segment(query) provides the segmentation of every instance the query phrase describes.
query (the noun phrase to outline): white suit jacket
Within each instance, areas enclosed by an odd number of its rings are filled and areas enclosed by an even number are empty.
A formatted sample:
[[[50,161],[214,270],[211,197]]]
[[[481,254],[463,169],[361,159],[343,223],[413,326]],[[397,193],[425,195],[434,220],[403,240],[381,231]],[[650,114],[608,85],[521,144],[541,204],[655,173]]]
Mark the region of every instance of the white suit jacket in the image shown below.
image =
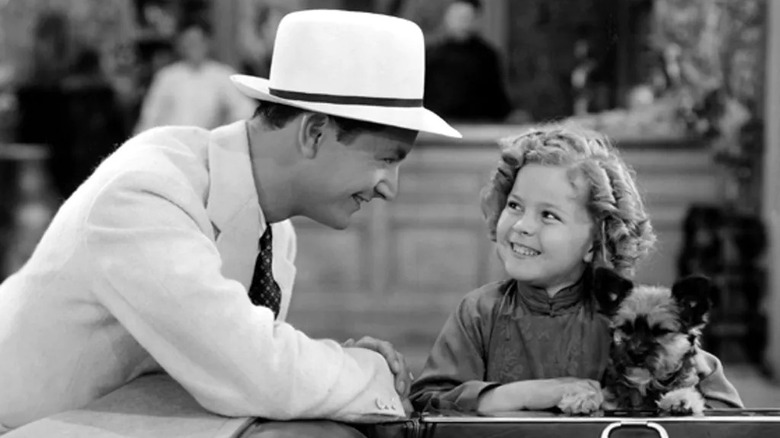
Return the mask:
[[[267,225],[257,199],[250,163],[245,123],[240,122],[210,131],[188,127],[154,128],[126,142],[62,205],[28,263],[0,286],[0,428],[13,428],[57,412],[79,408],[147,372],[163,368],[207,410],[227,416],[256,416],[274,419],[317,418],[357,421],[402,417],[403,407],[394,389],[392,374],[382,356],[366,349],[346,348],[331,340],[313,340],[284,322],[294,281],[295,233],[289,221],[273,224],[273,273],[284,294],[278,321],[269,309],[252,305],[247,295],[258,247],[258,240]]]

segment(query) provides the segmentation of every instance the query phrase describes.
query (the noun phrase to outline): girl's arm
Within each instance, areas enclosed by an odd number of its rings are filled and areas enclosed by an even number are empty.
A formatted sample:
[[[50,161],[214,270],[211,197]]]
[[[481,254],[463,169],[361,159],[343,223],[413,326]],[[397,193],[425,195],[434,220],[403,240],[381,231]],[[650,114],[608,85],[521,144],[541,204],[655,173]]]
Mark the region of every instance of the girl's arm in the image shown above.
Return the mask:
[[[483,288],[466,295],[456,310],[447,320],[432,348],[422,372],[412,386],[410,398],[415,409],[419,411],[445,410],[468,411],[476,411],[478,397],[488,389],[499,385],[495,382],[485,382],[485,365],[483,360],[486,348],[484,345],[492,316],[491,292]]]
[[[477,410],[482,413],[523,410],[545,410],[558,406],[565,395],[593,393],[600,391],[600,384],[593,380],[568,377],[563,378],[541,379],[519,381],[491,388],[483,392],[477,403]]]
[[[597,381],[569,377],[552,379],[520,381],[502,385],[498,382],[485,381],[487,342],[492,324],[494,306],[500,296],[495,283],[468,294],[461,302],[458,308],[448,319],[434,345],[422,372],[412,386],[410,398],[416,411],[476,411],[485,412],[508,411],[524,409],[531,410],[549,409],[558,406],[564,396],[569,395],[601,393]]]
[[[717,357],[703,350],[699,349],[697,367],[701,379],[699,383],[699,389],[705,397],[705,404],[707,409],[738,408],[744,408],[744,405],[736,389],[726,377],[721,363]]]

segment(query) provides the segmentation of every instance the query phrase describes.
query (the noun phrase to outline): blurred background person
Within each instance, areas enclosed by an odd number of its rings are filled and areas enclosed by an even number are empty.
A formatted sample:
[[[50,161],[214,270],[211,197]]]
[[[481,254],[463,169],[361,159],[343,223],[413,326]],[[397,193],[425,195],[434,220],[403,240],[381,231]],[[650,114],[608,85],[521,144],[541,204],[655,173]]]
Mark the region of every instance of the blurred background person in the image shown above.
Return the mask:
[[[65,93],[63,87],[63,78],[67,75],[73,51],[68,16],[59,11],[49,11],[38,16],[33,26],[29,61],[23,65],[21,74],[15,89],[15,94],[18,108],[14,139],[17,143],[44,145],[48,147],[52,158],[48,163],[50,174],[59,193],[64,196],[68,190],[66,181],[69,177],[70,167],[70,159],[65,142],[67,126]]]
[[[66,97],[66,115],[64,119],[68,122],[64,140],[69,156],[70,164],[67,175],[61,182],[63,198],[67,198],[92,172],[102,160],[124,141],[129,133],[129,126],[126,122],[118,93],[113,86],[108,76],[102,68],[99,52],[91,47],[84,47],[76,53],[68,75],[63,80],[62,86]]]
[[[51,156],[48,169],[58,197],[66,199],[90,173],[103,157],[113,150],[114,145],[122,141],[127,132],[114,88],[103,70],[97,49],[71,38],[71,22],[67,15],[59,11],[50,11],[40,15],[34,28],[32,58],[26,80],[20,83],[16,90],[18,105],[18,119],[14,141],[25,144],[35,144],[48,146]]]
[[[208,129],[249,116],[254,106],[251,100],[241,95],[230,82],[229,76],[236,72],[232,67],[211,59],[209,55],[211,30],[206,23],[198,21],[185,22],[180,26],[176,42],[180,60],[163,68],[156,73],[142,105],[140,116],[134,132],[139,132],[156,126],[171,125],[193,125]]]
[[[427,48],[426,57],[425,105],[446,119],[466,121],[487,121],[498,122],[503,120],[510,114],[511,106],[504,85],[498,52],[478,32],[478,21],[482,12],[482,6],[479,0],[455,0],[446,6],[443,17],[441,35],[433,37]]]

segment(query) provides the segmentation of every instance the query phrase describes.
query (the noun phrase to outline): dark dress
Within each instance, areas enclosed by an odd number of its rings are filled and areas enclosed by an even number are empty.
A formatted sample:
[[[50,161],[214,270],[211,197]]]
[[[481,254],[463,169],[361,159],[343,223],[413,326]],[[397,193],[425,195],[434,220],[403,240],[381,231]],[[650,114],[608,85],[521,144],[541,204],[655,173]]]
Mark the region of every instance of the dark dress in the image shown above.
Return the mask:
[[[477,35],[462,41],[446,40],[430,45],[426,51],[426,71],[424,101],[426,107],[446,119],[452,121],[499,122],[506,118],[512,109],[503,84],[498,55],[488,43]]]
[[[544,291],[520,284],[513,279],[488,284],[466,295],[455,312],[449,317],[431,351],[421,374],[412,386],[410,398],[417,411],[476,411],[479,396],[488,389],[514,381],[563,377],[587,378],[600,381],[606,368],[609,353],[610,337],[607,318],[598,312],[585,287],[586,280],[561,291],[550,299]],[[742,403],[735,389],[726,379],[719,360],[708,353],[701,351],[705,369],[709,368],[699,385],[710,407],[741,407]]]
[[[19,120],[16,133],[16,142],[46,145],[50,151],[49,170],[59,197],[65,199],[89,176],[102,159],[115,149],[118,144],[125,140],[127,130],[122,122],[120,109],[114,89],[106,82],[65,80],[60,84],[45,86],[30,84],[22,86],[16,91],[19,104]]]

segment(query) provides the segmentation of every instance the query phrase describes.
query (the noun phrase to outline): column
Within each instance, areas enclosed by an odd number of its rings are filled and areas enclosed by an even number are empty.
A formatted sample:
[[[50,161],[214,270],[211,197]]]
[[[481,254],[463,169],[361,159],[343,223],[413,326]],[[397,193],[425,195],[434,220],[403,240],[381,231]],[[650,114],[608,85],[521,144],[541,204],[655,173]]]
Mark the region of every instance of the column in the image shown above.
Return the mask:
[[[764,220],[767,226],[768,248],[767,268],[768,280],[767,288],[768,342],[766,353],[766,362],[775,378],[780,380],[780,189],[780,156],[780,124],[775,122],[780,119],[780,1],[767,1],[766,44],[767,61],[766,68],[766,97],[764,103],[765,132],[764,137],[765,150],[763,192]]]

